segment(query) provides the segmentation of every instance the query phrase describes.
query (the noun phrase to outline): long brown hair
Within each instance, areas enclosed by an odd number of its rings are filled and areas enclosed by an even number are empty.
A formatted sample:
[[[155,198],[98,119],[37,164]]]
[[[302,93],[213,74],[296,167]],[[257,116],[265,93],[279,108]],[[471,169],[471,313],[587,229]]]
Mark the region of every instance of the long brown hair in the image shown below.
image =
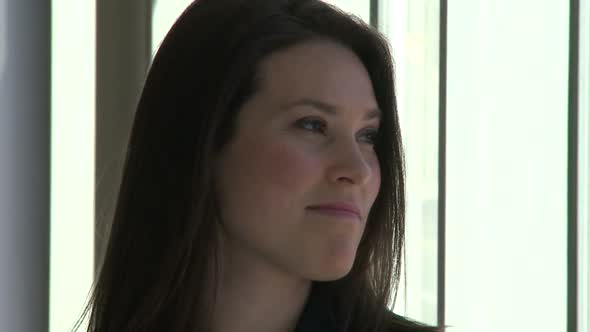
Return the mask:
[[[178,19],[160,46],[149,71],[135,117],[125,162],[123,177],[104,261],[85,312],[90,314],[88,332],[122,331],[206,331],[210,326],[210,303],[214,300],[206,290],[215,287],[216,278],[209,278],[218,263],[216,234],[219,208],[213,188],[212,159],[234,136],[236,116],[242,104],[258,90],[257,69],[262,59],[271,53],[295,44],[314,39],[329,39],[350,48],[360,59],[368,71],[379,107],[382,111],[381,133],[375,146],[380,165],[382,181],[379,194],[371,210],[352,270],[341,280],[315,283],[330,304],[342,331],[433,331],[437,329],[411,322],[386,310],[390,300],[395,295],[399,281],[404,238],[404,164],[400,128],[397,113],[392,60],[387,41],[380,34],[360,20],[318,0],[200,0],[191,4]]]

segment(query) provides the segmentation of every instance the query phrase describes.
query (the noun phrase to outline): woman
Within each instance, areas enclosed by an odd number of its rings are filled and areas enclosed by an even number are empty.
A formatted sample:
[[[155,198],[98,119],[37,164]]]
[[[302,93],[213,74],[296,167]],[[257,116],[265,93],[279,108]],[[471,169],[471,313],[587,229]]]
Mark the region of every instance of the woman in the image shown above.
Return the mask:
[[[202,0],[194,2],[180,17],[162,43],[149,72],[135,116],[123,178],[105,259],[91,297],[89,331],[356,331],[436,331],[391,313],[387,307],[399,281],[404,229],[404,181],[402,147],[396,109],[391,58],[386,41],[367,25],[318,0]]]

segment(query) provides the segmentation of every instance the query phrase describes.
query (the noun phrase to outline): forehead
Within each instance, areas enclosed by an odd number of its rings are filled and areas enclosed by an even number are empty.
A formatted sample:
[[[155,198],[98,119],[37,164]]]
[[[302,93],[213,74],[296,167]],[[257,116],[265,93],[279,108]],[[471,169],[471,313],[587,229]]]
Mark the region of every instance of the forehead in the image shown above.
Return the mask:
[[[372,84],[366,69],[360,59],[349,49],[334,42],[326,41],[314,41],[298,44],[271,54],[262,61],[259,68],[259,93],[270,102],[278,104],[285,104],[303,98],[317,99],[334,105],[339,108],[363,110],[377,107],[374,95]]]

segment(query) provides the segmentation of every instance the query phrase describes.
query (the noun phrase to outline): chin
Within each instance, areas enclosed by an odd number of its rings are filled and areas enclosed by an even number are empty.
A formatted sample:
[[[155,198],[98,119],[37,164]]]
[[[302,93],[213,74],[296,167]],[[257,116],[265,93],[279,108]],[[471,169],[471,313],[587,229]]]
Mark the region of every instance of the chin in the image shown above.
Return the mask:
[[[338,246],[334,245],[330,246],[315,247],[313,251],[305,252],[306,255],[300,256],[300,265],[298,267],[299,273],[307,279],[317,281],[334,281],[343,278],[349,274],[353,267],[358,249],[349,242],[341,242]]]
[[[316,269],[312,272],[308,274],[308,279],[315,281],[334,281],[343,278],[350,273],[352,268],[353,262],[348,263],[350,264],[327,266],[325,265]]]

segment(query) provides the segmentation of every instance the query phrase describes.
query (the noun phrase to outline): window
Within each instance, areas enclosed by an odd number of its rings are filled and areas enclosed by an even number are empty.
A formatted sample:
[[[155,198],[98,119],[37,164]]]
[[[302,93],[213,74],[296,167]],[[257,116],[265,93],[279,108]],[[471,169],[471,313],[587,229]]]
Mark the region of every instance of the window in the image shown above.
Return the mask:
[[[78,1],[52,0],[52,7],[51,104],[51,151],[50,282],[50,332],[69,331],[82,312],[94,275],[94,219],[95,121],[95,1]]]

